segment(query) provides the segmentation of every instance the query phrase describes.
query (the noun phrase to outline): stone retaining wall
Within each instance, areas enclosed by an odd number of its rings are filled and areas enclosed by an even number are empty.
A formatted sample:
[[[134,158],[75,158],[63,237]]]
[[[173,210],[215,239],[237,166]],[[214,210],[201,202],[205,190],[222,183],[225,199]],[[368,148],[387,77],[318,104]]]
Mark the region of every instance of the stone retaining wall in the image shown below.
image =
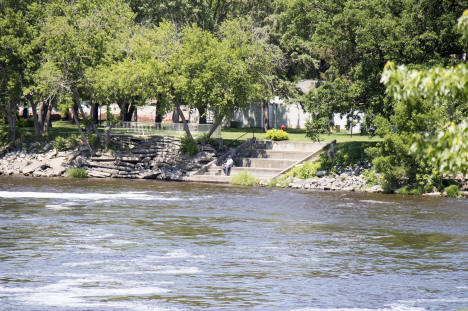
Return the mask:
[[[89,177],[100,178],[116,178],[149,179],[180,180],[190,172],[198,169],[216,158],[216,152],[211,146],[205,146],[195,157],[188,157],[179,151],[180,147],[180,139],[173,137],[131,138],[113,138],[112,143],[120,150],[113,153],[105,152],[99,152],[93,157],[87,156],[85,150],[79,148],[72,151],[58,152],[54,149],[44,153],[39,152],[34,144],[26,146],[19,150],[0,155],[0,175],[19,175],[39,177],[55,177],[66,176],[67,169],[71,167],[86,169]]]

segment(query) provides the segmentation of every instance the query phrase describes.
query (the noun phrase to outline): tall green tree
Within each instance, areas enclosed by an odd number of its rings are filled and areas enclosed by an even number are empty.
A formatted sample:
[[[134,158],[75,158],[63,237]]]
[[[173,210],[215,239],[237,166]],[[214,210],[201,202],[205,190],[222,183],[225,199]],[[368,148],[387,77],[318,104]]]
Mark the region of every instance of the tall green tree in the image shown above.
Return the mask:
[[[466,174],[468,170],[467,118],[468,114],[468,67],[465,62],[445,67],[439,65],[424,69],[411,69],[403,65],[396,67],[392,61],[385,66],[381,79],[387,89],[388,94],[397,102],[390,121],[381,117],[377,120],[379,124],[377,131],[385,138],[377,147],[368,151],[375,154],[374,164],[377,170],[384,174],[385,181],[390,187],[399,183],[406,182],[414,185],[422,191],[431,191],[441,173],[450,173],[455,176],[459,172]],[[468,10],[459,20],[459,28],[463,34],[461,40],[467,40]]]
[[[37,47],[34,43],[38,33],[38,12],[40,12],[40,5],[32,1],[3,1],[0,6],[0,100],[0,104],[7,113],[8,122],[10,133],[10,141],[13,146],[16,141],[16,116],[19,104],[24,100],[22,92],[23,87],[28,86],[31,81],[28,77],[33,68],[37,67]]]
[[[126,4],[119,0],[106,1],[100,0],[81,0],[69,3],[60,1],[52,1],[47,6],[47,17],[41,33],[41,40],[45,48],[44,58],[47,62],[51,62],[60,72],[62,78],[61,85],[71,96],[73,103],[73,115],[79,131],[88,148],[92,153],[92,149],[88,143],[86,137],[82,131],[78,117],[80,110],[83,116],[81,102],[90,98],[90,92],[85,75],[87,68],[99,66],[104,61],[108,59],[107,55],[113,53],[115,41],[119,38],[119,34],[124,32],[133,25],[134,14]]]
[[[335,83],[335,79],[344,79],[354,86],[354,101],[349,104],[364,104],[360,107],[367,112],[389,116],[392,112],[394,102],[385,97],[385,88],[379,82],[382,69],[387,61],[392,60],[408,64],[423,64],[435,63],[446,64],[452,61],[451,55],[464,53],[455,27],[457,17],[461,15],[465,4],[456,0],[433,1],[401,0],[397,1],[373,0],[358,1],[346,0],[299,0],[287,1],[278,1],[276,12],[280,44],[289,57],[289,78],[314,77],[327,83]],[[330,70],[334,74],[327,74]]]

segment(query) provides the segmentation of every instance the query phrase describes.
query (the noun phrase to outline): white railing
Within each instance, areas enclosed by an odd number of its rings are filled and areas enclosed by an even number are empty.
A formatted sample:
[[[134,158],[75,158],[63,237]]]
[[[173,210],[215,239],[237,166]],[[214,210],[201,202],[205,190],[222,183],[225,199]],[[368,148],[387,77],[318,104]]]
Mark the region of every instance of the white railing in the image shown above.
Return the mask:
[[[119,122],[121,123],[111,129],[111,135],[127,135],[150,136],[156,135],[179,136],[183,136],[185,133],[183,123],[165,123],[143,122]],[[188,123],[189,128],[193,136],[198,136],[208,132],[213,124],[194,124]],[[219,126],[212,135],[212,137],[217,138],[221,137],[221,130]]]

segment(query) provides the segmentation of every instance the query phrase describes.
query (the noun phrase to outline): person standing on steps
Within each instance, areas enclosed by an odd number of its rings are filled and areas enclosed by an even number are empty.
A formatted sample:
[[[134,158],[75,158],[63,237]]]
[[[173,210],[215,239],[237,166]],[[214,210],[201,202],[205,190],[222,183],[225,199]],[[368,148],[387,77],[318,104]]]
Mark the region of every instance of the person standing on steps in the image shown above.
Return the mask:
[[[226,162],[222,165],[223,169],[224,172],[226,176],[230,176],[230,172],[232,167],[234,163],[231,155],[230,154],[227,158]]]

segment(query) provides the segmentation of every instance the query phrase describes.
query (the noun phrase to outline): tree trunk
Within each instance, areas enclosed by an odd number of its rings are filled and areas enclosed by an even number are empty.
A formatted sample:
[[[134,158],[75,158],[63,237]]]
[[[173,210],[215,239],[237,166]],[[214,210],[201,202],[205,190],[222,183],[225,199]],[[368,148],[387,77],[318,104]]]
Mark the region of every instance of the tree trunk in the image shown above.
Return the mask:
[[[121,111],[120,113],[121,117],[121,121],[128,122],[130,122],[132,118],[135,108],[135,106],[131,103],[125,102],[121,102],[117,104],[119,105]]]
[[[79,92],[75,89],[72,90],[73,108],[73,114],[74,120],[77,126],[78,131],[84,142],[86,147],[90,151],[91,155],[94,155],[94,152],[89,143],[86,137],[86,136],[82,130],[81,127],[78,117],[78,110],[81,105],[78,93]]]
[[[46,134],[48,132],[48,128],[51,127],[51,117],[53,106],[54,97],[52,95],[52,97],[48,99],[48,103],[47,108],[44,119],[44,121],[42,129],[42,135]]]
[[[10,133],[11,143],[12,146],[15,146],[16,142],[16,112],[17,106],[15,102],[11,101],[9,101],[7,109],[7,117],[10,129]]]
[[[179,114],[177,108],[175,109],[174,110],[172,114],[172,122],[175,123],[179,123]]]
[[[124,121],[130,122],[132,121],[132,117],[134,113],[135,109],[135,107],[131,102],[128,106],[128,109],[125,114],[125,119]]]
[[[27,96],[31,106],[33,115],[34,125],[35,138],[38,139],[40,138],[41,132],[41,127],[39,123],[39,119],[37,109],[37,105],[32,97],[33,96]]]
[[[90,113],[91,115],[92,121],[96,126],[99,122],[99,104],[95,103],[91,103],[91,108]]]
[[[38,124],[40,132],[39,134],[42,135],[42,131],[44,126],[45,118],[45,116],[47,112],[46,102],[45,100],[41,102],[40,102],[37,107],[38,111],[37,110],[38,120]]]
[[[177,112],[180,116],[182,119],[183,126],[187,136],[192,140],[194,140],[184,115],[180,107],[180,105],[176,100],[175,104]]]
[[[156,106],[155,117],[155,123],[162,123],[162,116],[163,118],[162,112],[161,114],[158,110],[158,105]]]
[[[200,117],[199,118],[199,124],[207,124],[206,107],[202,106],[204,107],[199,107],[198,109]]]
[[[264,132],[267,132],[269,128],[269,106],[268,101],[264,101],[262,102],[263,114],[263,128]]]
[[[211,137],[211,136],[218,127],[220,125],[219,123],[215,121],[211,127],[207,134],[207,138]]]

